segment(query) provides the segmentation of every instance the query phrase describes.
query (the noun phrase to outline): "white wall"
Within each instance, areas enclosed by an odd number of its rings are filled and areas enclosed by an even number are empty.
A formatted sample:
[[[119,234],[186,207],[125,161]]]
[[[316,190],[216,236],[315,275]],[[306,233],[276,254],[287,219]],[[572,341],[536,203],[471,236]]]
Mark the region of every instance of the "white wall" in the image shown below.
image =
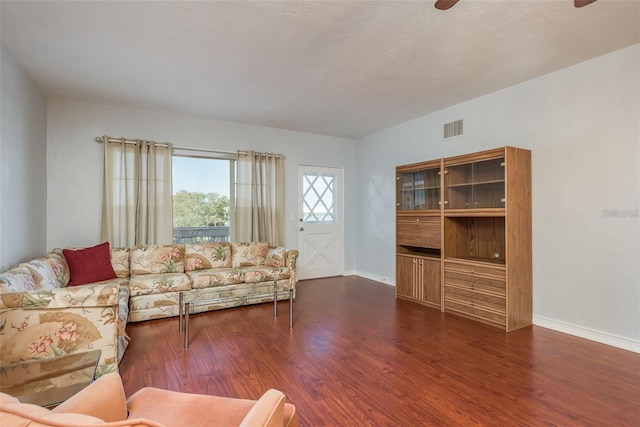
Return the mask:
[[[565,326],[577,335],[581,329],[586,335],[603,333],[614,340],[619,338],[636,349],[640,348],[640,221],[637,215],[640,204],[640,45],[636,45],[385,130],[357,141],[357,274],[394,283],[395,268],[394,255],[394,167],[398,165],[510,145],[532,149],[533,211],[533,309],[536,323],[561,329]],[[446,142],[442,141],[442,123],[464,118],[465,136]],[[604,210],[632,210],[636,217],[606,217]]]
[[[297,168],[299,164],[344,168],[345,200],[350,201],[355,198],[355,144],[353,140],[261,127],[237,124],[193,117],[128,108],[107,106],[51,99],[48,104],[48,163],[47,248],[99,244],[102,200],[103,147],[93,139],[104,134],[116,137],[138,138],[172,142],[175,146],[226,151],[245,149],[283,153],[286,157],[285,166],[286,193],[285,198],[286,219],[285,226],[285,245],[290,248],[297,248]],[[355,266],[355,219],[354,205],[350,203],[345,206],[345,270],[353,270]]]
[[[16,264],[44,254],[45,249],[46,219],[46,101],[33,82],[18,63],[13,55],[4,45],[0,44],[0,210],[0,272],[5,270]]]

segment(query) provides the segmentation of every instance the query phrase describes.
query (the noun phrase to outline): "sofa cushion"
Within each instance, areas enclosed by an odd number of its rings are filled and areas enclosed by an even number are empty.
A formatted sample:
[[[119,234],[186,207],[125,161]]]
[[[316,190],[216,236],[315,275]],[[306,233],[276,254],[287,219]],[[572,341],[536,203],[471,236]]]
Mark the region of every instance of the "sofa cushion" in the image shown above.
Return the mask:
[[[185,270],[190,271],[201,270],[213,268],[231,268],[231,246],[229,242],[218,242],[214,243],[185,244]]]
[[[20,292],[36,290],[37,288],[36,284],[29,270],[25,267],[14,267],[0,275],[0,292]]]
[[[286,249],[282,247],[270,247],[266,255],[265,260],[265,265],[273,267],[280,267],[285,266],[286,260]]]
[[[290,274],[289,268],[285,267],[253,266],[255,267],[244,267],[244,279],[246,283],[256,283],[260,282],[280,280],[289,278]]]
[[[230,268],[220,268],[218,269],[213,269],[192,271],[187,273],[191,280],[193,289],[199,289],[225,285],[243,283],[244,281],[244,274],[242,270]]]
[[[68,265],[62,253],[62,249],[57,253],[53,252],[53,251],[45,255],[45,257],[51,265],[54,272],[59,283],[61,288],[68,286],[70,279],[70,273]]]
[[[183,273],[162,273],[158,274],[150,274],[136,275],[131,277],[128,284],[131,297],[135,296],[162,293],[170,292],[187,291],[191,289],[191,282],[188,276]]]
[[[88,386],[77,393],[70,398],[53,409],[52,412],[57,413],[78,413],[95,417],[107,422],[124,421],[128,415],[126,398],[121,378],[118,373],[109,373],[97,379]]]
[[[129,260],[130,252],[129,248],[111,248],[110,255],[110,259],[113,269],[115,273],[118,278],[126,278],[130,276],[130,267]]]
[[[92,247],[75,250],[69,249],[63,249],[63,255],[69,267],[70,275],[70,279],[69,286],[76,286],[115,278],[117,277],[111,264],[111,257],[108,241]]]
[[[137,276],[150,274],[169,273],[184,273],[184,245],[155,245],[143,246],[137,245],[131,248],[130,262],[131,272],[132,276]]]
[[[53,259],[42,258],[38,258],[25,263],[20,264],[19,267],[23,267],[28,269],[36,285],[37,289],[45,290],[59,288],[61,287],[60,283],[55,273],[51,261]]]
[[[232,267],[235,268],[247,266],[251,266],[264,265],[267,252],[271,246],[270,243],[265,242],[237,243],[231,243],[232,251]]]

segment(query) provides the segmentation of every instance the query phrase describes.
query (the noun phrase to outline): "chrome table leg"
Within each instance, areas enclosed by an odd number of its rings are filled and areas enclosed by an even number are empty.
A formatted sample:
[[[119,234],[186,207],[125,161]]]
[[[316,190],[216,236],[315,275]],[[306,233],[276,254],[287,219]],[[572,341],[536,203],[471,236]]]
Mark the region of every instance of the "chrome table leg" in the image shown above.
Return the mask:
[[[183,305],[184,299],[183,292],[179,292],[179,330],[180,334],[182,334],[184,325],[183,324]]]
[[[185,317],[184,322],[184,345],[183,343],[184,348],[188,348],[189,344],[189,320],[190,304],[191,303],[187,302],[184,304],[185,310],[184,309],[185,313],[184,312]]]

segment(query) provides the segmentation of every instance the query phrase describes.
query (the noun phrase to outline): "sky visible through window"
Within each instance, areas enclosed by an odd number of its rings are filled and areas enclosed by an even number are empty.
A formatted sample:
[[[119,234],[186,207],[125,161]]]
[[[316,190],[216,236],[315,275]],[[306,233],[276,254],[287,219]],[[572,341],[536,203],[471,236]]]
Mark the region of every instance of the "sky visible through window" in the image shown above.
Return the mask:
[[[230,196],[230,161],[226,160],[194,158],[173,156],[172,161],[172,174],[173,194],[175,195],[178,191],[185,190],[190,192],[215,193],[222,195]]]

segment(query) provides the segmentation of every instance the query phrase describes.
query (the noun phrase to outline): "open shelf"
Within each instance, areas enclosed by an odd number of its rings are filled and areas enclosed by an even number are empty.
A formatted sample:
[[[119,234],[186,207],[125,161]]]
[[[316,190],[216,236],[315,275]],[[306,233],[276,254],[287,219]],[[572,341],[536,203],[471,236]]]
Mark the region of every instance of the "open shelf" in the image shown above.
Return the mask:
[[[505,217],[446,217],[445,222],[445,238],[444,242],[445,254],[445,259],[454,258],[464,260],[480,261],[495,264],[505,264]]]
[[[420,256],[441,260],[441,253],[440,249],[434,248],[428,248],[412,246],[398,245],[397,248],[397,253],[400,254]]]

